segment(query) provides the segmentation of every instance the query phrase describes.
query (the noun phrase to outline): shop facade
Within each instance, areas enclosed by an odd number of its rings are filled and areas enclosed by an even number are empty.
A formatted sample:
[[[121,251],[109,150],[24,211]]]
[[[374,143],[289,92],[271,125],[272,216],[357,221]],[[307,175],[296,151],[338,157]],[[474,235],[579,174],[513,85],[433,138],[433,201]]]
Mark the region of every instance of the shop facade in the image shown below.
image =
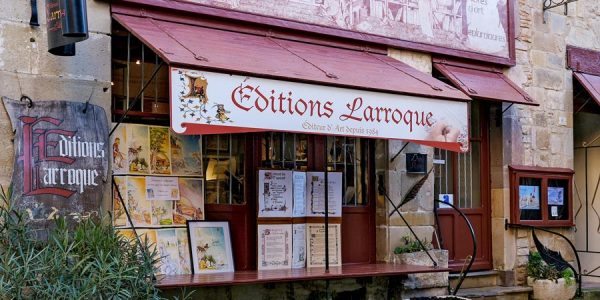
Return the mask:
[[[2,95],[16,99],[24,94],[36,101],[63,99],[92,103],[104,107],[111,121],[174,128],[174,67],[201,73],[208,83],[198,80],[185,92],[221,87],[210,76],[247,76],[248,82],[267,87],[275,80],[297,95],[308,89],[321,96],[338,89],[392,95],[399,102],[414,96],[426,109],[467,102],[469,113],[463,124],[469,131],[461,140],[469,150],[432,148],[432,136],[382,136],[370,139],[368,132],[319,133],[319,124],[294,127],[291,111],[298,111],[297,99],[273,101],[263,111],[288,111],[261,121],[261,114],[254,114],[243,127],[230,126],[236,114],[228,103],[219,116],[218,106],[207,107],[212,120],[223,127],[196,126],[196,135],[201,133],[205,220],[230,221],[235,271],[255,271],[258,267],[257,230],[261,224],[273,224],[283,220],[263,221],[258,215],[258,170],[341,171],[344,184],[340,216],[328,220],[341,228],[340,263],[346,266],[394,262],[393,251],[412,230],[421,238],[449,250],[449,267],[460,272],[471,254],[470,234],[458,214],[433,202],[446,196],[473,222],[478,247],[472,271],[494,271],[499,286],[522,285],[525,281],[524,268],[529,250],[535,248],[529,229],[505,229],[505,222],[537,225],[557,231],[579,244],[583,232],[594,233],[593,210],[586,212],[587,226],[578,210],[583,198],[577,196],[579,171],[585,163],[579,163],[576,124],[596,121],[593,112],[584,112],[586,120],[578,119],[580,91],[586,91],[572,73],[598,74],[566,61],[568,46],[597,51],[598,4],[583,0],[569,4],[565,15],[562,7],[544,11],[538,1],[494,1],[500,36],[464,31],[471,13],[484,13],[489,6],[468,1],[441,3],[427,15],[419,15],[420,1],[290,1],[291,16],[283,10],[267,10],[253,1],[169,1],[134,0],[114,2],[88,1],[90,39],[78,44],[76,57],[62,58],[47,54],[45,30],[28,25],[31,9],[27,3],[14,3],[2,18]],[[398,272],[379,276],[373,271],[367,277],[341,273],[328,285],[315,279],[262,280],[253,285],[203,288],[207,294],[238,296],[247,294],[308,296],[326,288],[342,295],[356,293],[375,298],[391,294]],[[520,206],[519,186],[536,186],[541,190],[560,187],[567,193],[562,202],[551,202],[543,193],[537,194],[539,215],[522,214],[526,206]],[[2,147],[0,183],[9,184],[13,157],[11,140],[4,138]],[[414,33],[406,38],[380,31],[370,23],[403,24]],[[445,281],[429,283],[401,295],[446,294]],[[566,243],[549,235],[540,236],[543,243],[562,253],[569,262],[575,259]],[[396,210],[409,190],[432,169],[414,199]],[[369,118],[412,126],[383,111]],[[425,171],[414,172],[410,158],[426,157]],[[289,18],[314,8],[315,16],[299,22]],[[102,202],[107,211],[114,209],[109,187]],[[583,141],[593,140],[592,126],[582,125]],[[4,117],[0,122],[6,137],[11,135],[10,124]],[[425,114],[415,117],[415,127],[427,123]],[[326,115],[325,99],[314,115]],[[592,209],[595,195],[588,191],[588,207]],[[588,174],[589,190],[594,188],[594,174]],[[592,262],[594,249],[587,247],[586,258]],[[447,37],[469,35],[462,43]],[[325,24],[321,15],[338,17]],[[282,92],[267,88],[268,97]],[[140,100],[125,114],[138,95]],[[231,95],[229,91],[217,95],[224,98]],[[245,111],[251,107],[245,104],[237,108]],[[174,281],[173,285],[186,285],[185,281]],[[187,284],[203,286],[192,280]]]

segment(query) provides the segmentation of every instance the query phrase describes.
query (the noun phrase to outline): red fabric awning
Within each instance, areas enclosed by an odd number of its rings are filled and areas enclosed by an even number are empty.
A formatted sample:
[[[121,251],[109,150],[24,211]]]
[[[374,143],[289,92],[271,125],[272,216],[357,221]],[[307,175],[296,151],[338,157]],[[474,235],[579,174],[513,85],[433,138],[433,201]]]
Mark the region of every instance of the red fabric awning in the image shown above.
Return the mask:
[[[475,99],[491,101],[498,101],[529,105],[537,106],[540,104],[535,102],[529,95],[503,74],[499,69],[458,62],[443,60],[434,60],[434,68],[440,72],[456,86],[466,94]]]
[[[313,44],[268,36],[268,32],[253,34],[200,26],[187,22],[185,16],[175,22],[167,17],[161,20],[159,12],[150,13],[139,9],[113,7],[113,18],[148,46],[170,65],[190,66],[208,70],[232,72],[242,74],[304,82],[413,95],[462,101],[470,101],[469,97],[453,87],[446,84],[401,62],[382,54],[345,48]]]
[[[574,77],[580,82],[583,87],[596,102],[600,106],[600,76],[593,75],[579,72],[573,72]]]

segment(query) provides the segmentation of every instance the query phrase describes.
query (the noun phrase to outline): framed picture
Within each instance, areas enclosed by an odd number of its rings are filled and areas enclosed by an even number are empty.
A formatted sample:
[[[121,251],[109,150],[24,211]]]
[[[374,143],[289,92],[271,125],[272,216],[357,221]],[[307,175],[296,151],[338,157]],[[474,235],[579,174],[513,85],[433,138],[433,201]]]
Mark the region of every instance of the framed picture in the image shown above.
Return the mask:
[[[229,272],[234,272],[234,265],[230,235],[229,223],[225,221],[188,221],[187,224],[190,244],[191,260],[193,267],[192,269],[194,274],[203,274]]]
[[[522,210],[540,210],[540,201],[539,186],[521,185],[519,187],[519,208]]]

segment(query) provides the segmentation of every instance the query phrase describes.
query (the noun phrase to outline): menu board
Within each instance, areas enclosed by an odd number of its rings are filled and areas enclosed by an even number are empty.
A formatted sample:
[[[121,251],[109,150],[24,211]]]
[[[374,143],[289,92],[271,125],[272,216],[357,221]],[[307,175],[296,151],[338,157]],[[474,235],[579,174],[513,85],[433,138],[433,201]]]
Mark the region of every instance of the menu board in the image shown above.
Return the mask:
[[[292,264],[292,224],[271,224],[267,225],[258,225],[258,270],[277,269],[282,269],[291,268]]]
[[[315,224],[309,223],[306,224],[307,254],[307,267],[320,267],[325,266],[325,224]],[[330,266],[341,266],[341,224],[329,224],[329,262]]]
[[[259,178],[258,194],[259,212],[259,217],[292,217],[293,177],[293,172],[285,170],[259,170],[258,178]]]

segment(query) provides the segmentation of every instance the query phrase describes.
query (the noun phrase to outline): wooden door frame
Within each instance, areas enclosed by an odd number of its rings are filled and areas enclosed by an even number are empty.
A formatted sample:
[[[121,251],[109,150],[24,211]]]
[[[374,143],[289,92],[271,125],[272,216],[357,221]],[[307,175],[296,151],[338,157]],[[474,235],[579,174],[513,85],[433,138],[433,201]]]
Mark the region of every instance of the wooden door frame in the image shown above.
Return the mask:
[[[488,258],[485,260],[475,260],[472,266],[471,270],[487,270],[491,269],[493,265],[492,258],[491,217],[491,174],[489,141],[490,137],[490,121],[490,105],[482,100],[479,104],[479,110],[480,118],[479,127],[481,132],[480,137],[474,140],[480,140],[480,191],[481,203],[479,208],[464,208],[460,210],[468,217],[471,214],[482,214],[482,222],[481,235],[484,240],[477,240],[477,252]],[[458,159],[456,154],[452,154],[452,158],[453,164],[452,169],[453,179],[453,192],[458,191],[457,163]],[[449,216],[453,216],[453,223],[465,221],[457,218],[460,216],[452,210],[437,210],[438,217]],[[463,267],[463,263],[449,261],[450,268],[454,271],[460,271]],[[453,230],[452,235],[453,242],[461,239],[457,230]],[[471,245],[469,242],[468,246],[470,249]]]

